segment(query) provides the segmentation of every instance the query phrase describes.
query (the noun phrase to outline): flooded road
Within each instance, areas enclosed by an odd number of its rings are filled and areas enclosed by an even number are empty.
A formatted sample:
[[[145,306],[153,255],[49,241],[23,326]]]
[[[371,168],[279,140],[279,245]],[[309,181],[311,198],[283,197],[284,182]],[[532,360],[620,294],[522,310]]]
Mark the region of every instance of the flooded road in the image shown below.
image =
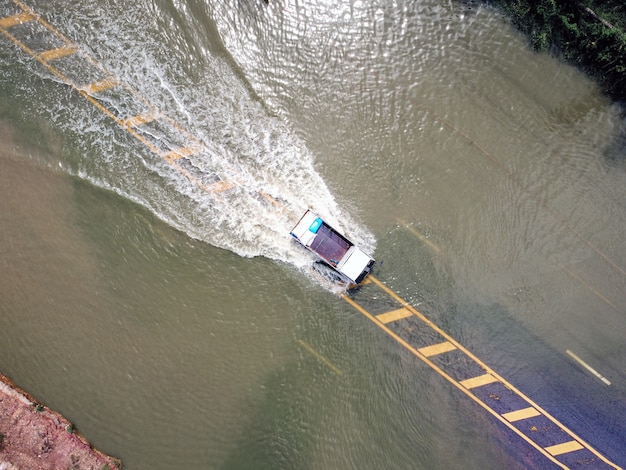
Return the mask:
[[[194,163],[204,171],[242,175],[246,182],[283,200],[290,210],[276,213],[245,195],[213,197],[198,191],[78,95],[3,37],[0,49],[0,218],[0,371],[70,420],[95,446],[122,459],[128,469],[217,468],[549,468],[546,461],[423,364],[417,362],[309,272],[310,259],[289,240],[290,216],[310,205],[332,219],[380,261],[376,275],[494,369],[618,465],[626,466],[626,347],[626,205],[625,124],[619,109],[601,96],[592,81],[552,57],[533,54],[515,31],[492,9],[438,1],[350,2],[342,7],[324,1],[253,1],[201,2],[148,1],[122,3],[31,1],[28,6],[203,143],[209,151]],[[574,353],[611,384],[592,374],[566,351]],[[9,1],[2,3],[2,17],[12,14]]]

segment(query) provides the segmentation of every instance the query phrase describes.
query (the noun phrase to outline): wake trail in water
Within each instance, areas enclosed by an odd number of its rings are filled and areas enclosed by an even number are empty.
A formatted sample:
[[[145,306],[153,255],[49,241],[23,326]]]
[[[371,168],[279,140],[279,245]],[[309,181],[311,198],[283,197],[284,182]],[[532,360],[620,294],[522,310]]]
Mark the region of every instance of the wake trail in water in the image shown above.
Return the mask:
[[[124,11],[125,21],[118,21],[120,16],[96,3],[73,12],[59,5],[47,5],[49,22],[77,40],[86,57],[95,57],[94,63],[106,65],[109,74],[120,86],[84,95],[94,106],[76,96],[68,97],[51,71],[30,63],[46,85],[35,98],[41,113],[66,132],[76,149],[62,164],[67,171],[147,207],[160,218],[190,236],[247,257],[262,256],[303,267],[311,265],[311,258],[292,241],[289,231],[309,206],[369,251],[373,251],[373,237],[340,208],[313,164],[313,156],[280,119],[269,115],[260,102],[254,98],[226,60],[210,53],[199,32],[195,36],[201,47],[190,51],[184,29],[147,22],[130,23],[131,19],[145,17],[145,10],[157,7],[147,2],[136,4]],[[72,83],[92,83],[98,74],[88,59],[68,67]],[[216,192],[206,190],[221,181],[233,184],[229,190]],[[32,92],[33,82],[27,81],[17,87],[25,96]],[[193,148],[189,155],[166,156],[181,148]],[[108,109],[120,127],[114,125],[100,107]],[[185,28],[194,27],[190,20]],[[146,144],[145,149],[135,138]]]

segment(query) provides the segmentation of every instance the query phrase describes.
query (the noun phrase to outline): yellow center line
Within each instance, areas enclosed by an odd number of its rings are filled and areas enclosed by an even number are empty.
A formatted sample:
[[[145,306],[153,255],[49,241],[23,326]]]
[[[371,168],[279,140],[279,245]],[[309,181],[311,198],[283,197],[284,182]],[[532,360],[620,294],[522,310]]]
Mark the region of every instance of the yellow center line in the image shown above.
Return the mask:
[[[420,348],[417,350],[426,357],[429,357],[451,351],[457,349],[455,345],[448,341],[445,341],[440,343]]]
[[[475,396],[471,391],[464,387],[445,372],[428,358],[422,354],[403,339],[378,320],[370,313],[345,294],[342,298],[378,326],[401,345],[429,366],[455,387],[500,421],[507,427],[543,455],[561,468],[566,469],[568,468],[541,447],[499,414]]]
[[[78,52],[102,71],[106,72],[102,66],[92,58],[84,53],[68,39],[19,0],[12,1],[24,11],[22,13],[0,20],[0,31],[14,43],[44,66],[51,73],[64,83],[70,86],[100,111],[125,130],[152,152],[162,158],[175,169],[184,175],[202,190],[210,194],[214,194],[228,190],[237,186],[235,182],[220,181],[212,184],[205,184],[182,167],[176,164],[177,159],[200,151],[202,147],[199,141],[192,136],[180,126],[164,116],[159,116],[159,112],[151,106],[133,90],[125,86],[115,79],[110,73],[105,73],[110,77],[101,81],[79,87],[50,63],[54,59]],[[152,112],[121,120],[92,95],[111,88],[115,86],[121,86],[126,89],[141,102],[154,110]],[[158,117],[182,132],[186,137],[193,141],[193,144],[170,152],[163,152],[150,141],[136,130],[137,127],[153,120]],[[61,40],[66,46],[38,54],[10,33],[6,29],[26,21],[36,21],[50,31],[53,35]],[[276,201],[264,192],[262,196],[275,203]]]
[[[7,29],[21,24],[27,22],[31,21],[35,18],[32,15],[26,12],[22,12],[13,16],[7,17],[0,19],[0,28],[5,28]]]
[[[137,127],[148,123],[158,119],[159,115],[158,111],[154,110],[149,111],[149,112],[127,118],[123,121],[124,127]]]
[[[388,323],[396,321],[414,315],[407,309],[403,307],[402,308],[392,311],[381,314],[376,316],[377,320],[383,323]]]
[[[461,385],[468,389],[472,389],[498,381],[495,377],[487,373],[482,375],[463,380],[459,382]]]
[[[335,373],[341,377],[344,373],[327,358],[315,349],[308,343],[303,340],[298,340],[298,343],[306,350]]]
[[[432,241],[425,235],[419,231],[419,230],[405,222],[403,219],[398,219],[398,223],[408,230],[420,240],[424,244],[430,248],[434,253],[439,254],[443,251],[436,243]]]
[[[192,155],[201,151],[201,146],[197,144],[192,145],[185,147],[179,148],[163,154],[162,157],[170,163],[181,158],[186,157]]]
[[[39,61],[47,62],[69,56],[75,54],[78,50],[75,46],[69,45],[70,46],[65,46],[54,49],[49,50],[38,54],[37,57]]]
[[[115,79],[109,78],[100,81],[85,85],[79,88],[80,91],[83,91],[90,95],[104,91],[115,87],[118,83]]]
[[[527,419],[533,417],[539,416],[542,414],[533,407],[529,407],[522,409],[502,414],[504,418],[511,422]]]
[[[579,442],[575,441],[571,441],[563,443],[556,445],[550,446],[545,448],[546,451],[555,456],[574,451],[583,449],[584,448]]]
[[[469,397],[494,416],[506,426],[512,430],[542,454],[563,468],[568,468],[556,460],[550,453],[512,425],[510,421],[490,407],[471,392],[472,388],[494,382],[500,382],[508,389],[524,400],[533,408],[553,423],[581,445],[607,464],[617,469],[621,468],[608,460],[588,444],[509,382],[498,374],[492,369],[449,335],[404,300],[374,276],[370,274],[368,278],[390,297],[412,313],[433,330],[440,334],[443,338],[464,353],[483,369],[485,374],[476,378],[465,380],[465,385],[451,377],[419,350],[415,348],[395,333],[375,316],[370,313],[346,294],[342,297],[351,305],[383,330],[400,344],[433,369]]]

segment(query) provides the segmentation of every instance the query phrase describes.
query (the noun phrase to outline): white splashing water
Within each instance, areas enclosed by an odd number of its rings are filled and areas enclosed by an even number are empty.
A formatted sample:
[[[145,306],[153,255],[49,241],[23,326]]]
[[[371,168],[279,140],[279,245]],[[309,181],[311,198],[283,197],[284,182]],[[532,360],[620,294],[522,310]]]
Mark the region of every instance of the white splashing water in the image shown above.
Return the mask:
[[[196,30],[197,37],[168,20],[139,21],[154,5],[140,2],[125,10],[123,16],[94,2],[74,12],[63,6],[49,5],[48,17],[53,25],[76,42],[89,55],[94,57],[123,83],[130,84],[137,93],[191,135],[203,143],[203,151],[186,159],[185,163],[199,178],[219,176],[226,181],[235,180],[239,186],[226,192],[210,194],[151,152],[77,95],[68,98],[65,90],[41,98],[41,112],[72,137],[77,150],[62,167],[96,185],[113,191],[148,208],[160,218],[190,236],[247,257],[262,256],[303,267],[311,265],[311,257],[294,243],[288,233],[308,206],[368,251],[374,251],[374,237],[340,208],[314,166],[312,155],[281,119],[269,114],[226,60],[209,52],[207,43]],[[122,109],[133,105],[124,101],[129,96],[107,97],[108,108]],[[30,66],[49,83],[51,76],[35,62]],[[270,204],[260,193],[269,195],[281,204]]]

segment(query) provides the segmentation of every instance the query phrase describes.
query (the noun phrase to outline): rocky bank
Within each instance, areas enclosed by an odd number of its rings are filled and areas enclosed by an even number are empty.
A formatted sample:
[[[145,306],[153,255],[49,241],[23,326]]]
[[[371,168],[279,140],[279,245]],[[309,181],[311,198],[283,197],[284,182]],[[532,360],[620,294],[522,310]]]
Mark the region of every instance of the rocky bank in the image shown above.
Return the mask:
[[[92,448],[85,438],[76,432],[72,424],[58,413],[44,406],[14,384],[10,379],[0,373],[0,470],[106,470],[122,469],[122,465],[120,460],[106,455]]]

